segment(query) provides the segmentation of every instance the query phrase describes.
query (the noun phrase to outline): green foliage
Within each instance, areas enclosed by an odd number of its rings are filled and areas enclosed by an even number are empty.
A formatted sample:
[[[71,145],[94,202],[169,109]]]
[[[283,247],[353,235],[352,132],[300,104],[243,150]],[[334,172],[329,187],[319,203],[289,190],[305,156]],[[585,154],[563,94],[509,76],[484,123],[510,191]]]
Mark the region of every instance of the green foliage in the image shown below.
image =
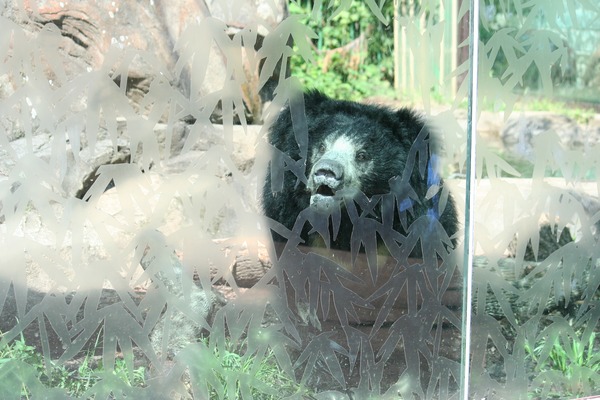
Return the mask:
[[[315,9],[310,1],[305,4],[290,3],[290,13],[300,15],[302,23],[318,34],[313,41],[313,48],[316,53],[315,63],[306,63],[305,58],[296,53],[291,59],[292,74],[298,77],[305,88],[315,88],[334,98],[356,100],[375,95],[392,95],[393,69],[393,36],[391,26],[382,24],[367,5],[363,2],[353,1],[349,6],[340,0],[334,0],[327,6],[322,5]],[[362,42],[347,53],[335,50],[348,45],[354,40],[358,40],[362,36]],[[382,10],[384,16],[389,19],[393,14],[393,2],[386,2]]]
[[[557,19],[547,17],[553,13],[561,14],[562,2],[548,2],[544,0],[506,2],[501,0],[490,0],[483,8],[480,23],[480,37],[484,44],[483,53],[490,57],[492,63],[489,72],[491,76],[499,79],[510,88],[522,91],[548,91],[557,86],[571,87],[576,80],[575,52],[569,46],[568,38],[564,36],[564,30],[557,23]]]
[[[31,383],[33,378],[42,387],[62,390],[69,395],[75,397],[83,396],[97,384],[102,384],[102,374],[106,373],[99,362],[94,367],[92,349],[75,368],[69,368],[63,365],[58,365],[50,360],[44,360],[43,356],[37,352],[35,347],[28,345],[21,334],[21,337],[0,350],[0,377],[17,366],[22,369],[26,369],[29,379],[21,379],[21,397],[28,398],[32,397],[31,388],[23,382]],[[141,387],[145,385],[145,367],[139,367],[130,372],[124,360],[117,359],[114,368],[111,372],[115,379],[130,387],[136,386]]]
[[[550,386],[549,395],[570,396],[577,396],[592,393],[600,388],[600,357],[595,341],[596,335],[593,331],[586,343],[575,337],[569,342],[556,337],[554,341],[543,339],[533,346],[529,343],[525,343],[525,351],[535,366],[535,370],[546,384]],[[552,379],[558,373],[565,379]]]
[[[581,124],[586,124],[595,116],[595,110],[591,108],[585,108],[577,106],[577,104],[571,104],[560,101],[556,101],[545,97],[529,97],[527,102],[523,104],[523,108],[532,111],[547,111],[559,115],[564,115]]]
[[[123,391],[123,388],[144,387],[146,370],[143,366],[130,370],[124,360],[116,359],[113,370],[106,370],[101,363],[94,360],[93,353],[98,344],[78,363],[71,367],[56,364],[49,360],[44,360],[43,356],[21,338],[0,349],[0,397],[19,389],[21,398],[36,398],[47,390],[58,390],[63,396],[82,397],[102,397],[114,390]],[[269,350],[262,354],[248,352],[246,345],[235,346],[229,341],[211,346],[206,338],[200,343],[194,344],[180,357],[185,359],[185,365],[193,365],[191,380],[204,384],[209,383],[208,399],[232,399],[247,398],[250,392],[253,399],[270,400],[295,395],[307,395],[311,392],[304,385],[296,383],[278,364],[274,352]],[[13,382],[19,382],[19,387],[15,388]]]
[[[263,355],[259,352],[253,353],[249,351],[245,343],[236,346],[230,340],[209,343],[208,339],[204,338],[199,343],[195,343],[179,354],[178,358],[186,364],[193,366],[190,370],[191,387],[196,388],[195,397],[214,399],[235,399],[250,398],[262,400],[273,400],[295,395],[300,396],[309,395],[310,391],[302,385],[295,382],[278,364],[273,350],[267,350]],[[202,393],[200,387],[206,387],[207,392]]]

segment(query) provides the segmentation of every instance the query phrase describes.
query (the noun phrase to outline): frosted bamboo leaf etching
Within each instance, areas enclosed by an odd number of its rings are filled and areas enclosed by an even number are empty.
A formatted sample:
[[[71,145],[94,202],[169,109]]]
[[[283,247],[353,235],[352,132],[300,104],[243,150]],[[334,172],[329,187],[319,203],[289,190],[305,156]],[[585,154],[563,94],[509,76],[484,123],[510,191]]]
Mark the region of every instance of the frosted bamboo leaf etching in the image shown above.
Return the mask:
[[[600,9],[594,1],[482,1],[479,98],[466,99],[468,60],[456,55],[470,43],[467,37],[453,37],[468,11],[468,2],[397,1],[393,2],[321,1],[199,1],[180,7],[154,2],[71,4],[5,2],[0,7],[0,245],[4,256],[0,264],[1,397],[39,397],[276,398],[451,398],[458,396],[461,368],[463,231],[446,232],[436,218],[447,210],[452,197],[462,214],[466,157],[465,102],[479,100],[482,120],[491,112],[500,126],[518,127],[516,133],[494,142],[481,121],[477,165],[476,253],[473,299],[470,397],[494,398],[580,396],[599,390],[598,232],[600,220],[596,108],[564,112],[571,99],[598,101],[594,65]],[[326,19],[354,23],[355,9],[373,17],[372,30],[364,33],[367,46],[376,46],[375,34],[398,29],[398,47],[387,41],[382,54],[400,53],[409,81],[393,104],[414,106],[441,138],[439,155],[427,135],[419,136],[408,152],[405,170],[389,181],[389,191],[372,196],[357,194],[325,217],[308,207],[291,227],[265,218],[260,207],[266,172],[270,167],[273,191],[282,191],[286,174],[292,174],[299,185],[309,181],[310,123],[302,91],[307,82],[293,68],[300,63],[320,66],[315,82],[328,71],[318,64],[327,52],[343,58],[346,42],[329,50],[319,46],[332,34]],[[285,106],[289,104],[297,158],[266,141],[270,126]],[[523,110],[531,91],[564,101],[533,121]],[[353,216],[350,251],[328,248],[345,211]],[[413,171],[428,182],[422,198],[436,205],[418,218]],[[323,239],[323,243],[303,243],[304,226]],[[561,125],[546,114],[562,114],[577,123]],[[518,158],[504,150],[502,139],[522,150]],[[77,388],[60,379],[77,370]],[[446,74],[440,60],[457,57]],[[390,76],[390,66],[382,62],[376,73]],[[389,228],[397,218],[403,229]],[[272,241],[273,231],[285,240]],[[289,14],[294,6],[306,12]]]
[[[598,6],[586,1],[545,3],[539,2],[493,2],[484,2],[481,18],[482,47],[479,95],[484,111],[486,105],[504,110],[505,126],[500,139],[514,144],[513,153],[500,154],[492,147],[493,141],[481,138],[478,165],[480,200],[476,213],[475,237],[485,268],[475,270],[473,337],[473,385],[471,392],[473,396],[515,397],[515,387],[522,397],[545,398],[555,396],[575,397],[596,392],[599,380],[597,362],[586,355],[598,349],[598,321],[594,305],[598,302],[598,283],[594,276],[598,260],[595,243],[597,239],[597,162],[598,150],[589,119],[579,120],[570,127],[556,123],[561,118],[568,119],[570,105],[568,101],[549,111],[534,113],[525,111],[522,103],[530,90],[548,99],[571,92],[570,99],[594,97],[582,83],[580,73],[586,66],[592,33],[581,25],[587,20],[586,12],[598,16]]]

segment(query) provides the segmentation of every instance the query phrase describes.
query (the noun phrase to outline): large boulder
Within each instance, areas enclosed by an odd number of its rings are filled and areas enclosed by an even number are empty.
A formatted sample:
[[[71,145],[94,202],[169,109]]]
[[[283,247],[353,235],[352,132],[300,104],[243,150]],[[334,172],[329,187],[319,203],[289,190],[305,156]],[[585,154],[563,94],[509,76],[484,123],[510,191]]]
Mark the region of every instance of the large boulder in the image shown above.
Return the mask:
[[[535,139],[541,135],[555,134],[560,144],[566,149],[573,150],[586,148],[600,142],[600,121],[594,118],[582,124],[565,115],[548,112],[530,112],[522,114],[515,114],[510,117],[500,132],[500,138],[506,150],[516,156],[534,162],[534,149]]]
[[[569,118],[565,116],[546,113],[538,113],[534,114],[519,115],[515,118],[509,118],[501,132],[501,139],[506,149],[512,153],[528,160],[533,160],[533,138],[548,131],[552,130],[556,132],[565,132],[568,136],[564,136],[565,144],[572,143],[575,136],[577,136],[579,128],[575,122]]]
[[[287,16],[286,1],[246,0],[238,1],[240,7],[223,9],[218,1],[207,1],[179,0],[174,2],[158,1],[151,2],[145,1],[117,2],[105,0],[94,2],[60,2],[52,0],[42,0],[38,2],[6,2],[0,13],[23,28],[29,37],[43,34],[58,45],[63,56],[63,77],[49,77],[49,79],[73,78],[83,71],[107,69],[117,84],[122,87],[126,84],[126,92],[132,103],[139,106],[155,77],[160,74],[171,78],[170,84],[179,88],[185,96],[202,96],[222,90],[231,77],[227,75],[227,58],[217,41],[234,35],[245,29],[253,33],[254,45],[248,46],[249,35],[244,35],[243,55],[245,82],[256,82],[261,67],[256,56],[265,35]],[[262,102],[270,100],[272,83],[268,81],[263,90],[256,85],[247,85],[243,89],[247,119],[252,122],[261,120]],[[190,54],[202,51],[209,58],[193,62],[206,63],[206,78],[198,84],[192,82],[191,77],[198,68],[191,65]],[[10,82],[0,82],[0,95],[10,92]],[[220,108],[216,106],[212,120],[220,122]],[[275,67],[275,72],[271,79],[276,82],[279,69]],[[191,45],[195,47],[191,53],[188,48]]]

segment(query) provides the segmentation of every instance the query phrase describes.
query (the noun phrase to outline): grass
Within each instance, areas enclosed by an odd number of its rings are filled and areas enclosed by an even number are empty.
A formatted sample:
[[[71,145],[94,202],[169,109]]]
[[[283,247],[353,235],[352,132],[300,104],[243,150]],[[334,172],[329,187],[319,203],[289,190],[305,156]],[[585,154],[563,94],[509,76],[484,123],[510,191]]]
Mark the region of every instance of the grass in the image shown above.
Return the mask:
[[[108,383],[118,382],[126,387],[146,387],[146,368],[141,366],[130,372],[124,360],[116,359],[113,371],[106,371],[93,355],[98,346],[98,339],[95,345],[79,363],[69,367],[57,364],[50,360],[45,360],[35,347],[29,345],[22,336],[0,350],[0,398],[34,399],[51,389],[75,398],[89,398],[107,391],[103,386],[103,379]],[[225,340],[225,349],[209,346],[208,339],[204,338],[194,349],[183,360],[198,373],[189,377],[202,386],[210,382],[209,399],[238,399],[250,392],[253,398],[259,400],[273,400],[293,394],[310,398],[310,391],[302,385],[295,382],[280,368],[272,351],[266,351],[262,357],[254,355],[243,355],[243,345],[237,347]],[[210,380],[209,375],[215,378]]]
[[[81,397],[102,381],[101,375],[107,374],[101,363],[95,362],[93,355],[94,349],[89,351],[76,368],[69,368],[63,365],[59,365],[50,360],[45,360],[35,347],[28,345],[21,333],[20,337],[0,350],[0,378],[5,377],[0,385],[0,393],[7,393],[14,389],[14,381],[21,381],[20,392],[20,397],[26,399],[33,398],[32,384],[37,387],[39,392],[45,388],[62,390],[72,397]],[[117,359],[112,374],[127,386],[134,387],[143,387],[145,383],[145,367],[139,367],[130,372],[124,360]],[[94,347],[99,346],[97,341]],[[9,378],[11,374],[17,375]]]
[[[533,363],[536,376],[533,380],[537,387],[534,393],[542,398],[555,398],[574,397],[596,392],[600,387],[600,355],[595,347],[596,334],[592,332],[586,344],[578,338],[571,338],[570,342],[562,341],[557,336],[553,342],[543,339],[534,345],[526,343],[525,348],[527,355]]]
[[[215,346],[210,346],[209,339],[203,338],[199,347],[195,347],[190,363],[201,362],[208,366],[213,379],[207,377],[208,370],[200,368],[196,370],[196,374],[191,377],[192,381],[196,380],[201,385],[210,382],[209,399],[238,399],[245,398],[250,394],[254,400],[274,400],[293,395],[300,396],[300,398],[311,398],[311,391],[303,385],[295,382],[278,364],[273,352],[269,349],[261,357],[254,354],[247,354],[244,343],[237,345],[225,340],[224,348],[219,349]]]
[[[587,124],[594,116],[596,112],[592,107],[582,107],[581,103],[571,102],[567,102],[551,99],[547,97],[528,96],[526,100],[519,102],[515,108],[516,110],[546,112],[566,116],[580,124]]]

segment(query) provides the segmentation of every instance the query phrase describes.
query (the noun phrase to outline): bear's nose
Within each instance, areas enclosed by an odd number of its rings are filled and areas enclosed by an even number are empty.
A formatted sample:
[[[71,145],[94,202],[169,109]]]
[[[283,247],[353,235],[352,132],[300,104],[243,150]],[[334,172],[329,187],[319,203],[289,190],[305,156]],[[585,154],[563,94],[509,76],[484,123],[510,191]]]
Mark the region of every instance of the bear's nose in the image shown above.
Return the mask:
[[[343,167],[339,162],[331,160],[321,160],[316,166],[314,176],[315,174],[315,178],[340,180],[343,178]]]

